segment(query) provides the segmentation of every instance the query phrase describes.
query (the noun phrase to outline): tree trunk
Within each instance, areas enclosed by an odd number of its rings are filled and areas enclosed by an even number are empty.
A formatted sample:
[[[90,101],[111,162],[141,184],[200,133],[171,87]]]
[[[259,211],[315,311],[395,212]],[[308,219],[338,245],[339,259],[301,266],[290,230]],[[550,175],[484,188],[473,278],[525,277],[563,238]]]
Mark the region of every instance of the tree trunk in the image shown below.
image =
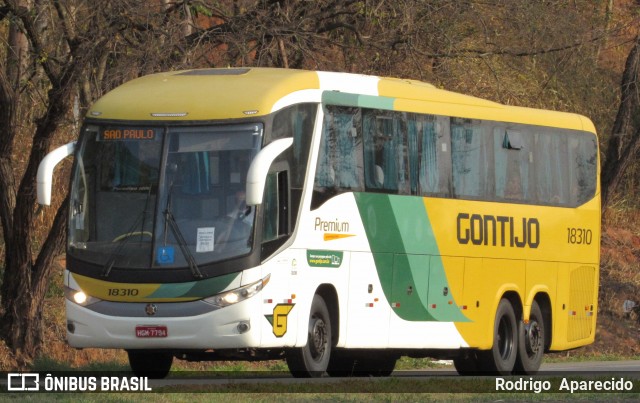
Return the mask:
[[[6,343],[14,352],[20,364],[28,363],[35,357],[41,345],[42,337],[42,328],[41,313],[55,255],[61,248],[65,238],[68,203],[68,197],[58,211],[51,229],[35,263],[32,258],[32,224],[35,216],[36,192],[35,178],[39,163],[49,151],[51,140],[65,114],[69,109],[71,84],[58,82],[49,92],[48,97],[49,107],[43,116],[38,120],[28,164],[18,190],[13,216],[13,228],[10,240],[11,247],[6,250],[7,259],[2,290],[2,304],[4,308],[2,319],[2,335]]]
[[[16,199],[16,185],[14,175],[13,150],[18,128],[17,119],[20,100],[19,94],[21,82],[24,76],[26,69],[29,46],[27,38],[16,23],[11,23],[8,28],[8,39],[6,57],[4,61],[4,68],[0,70],[0,223],[6,251],[13,250],[13,216]],[[0,296],[4,298],[8,285],[3,282]],[[11,264],[10,258],[6,256],[5,267]],[[25,2],[20,3],[24,6]]]
[[[53,226],[35,263],[29,260],[21,260],[19,265],[12,265],[13,276],[4,276],[10,290],[2,300],[6,310],[2,319],[2,330],[5,341],[10,346],[18,361],[18,366],[25,367],[38,353],[43,341],[42,315],[46,293],[49,283],[50,276],[54,268],[53,261],[55,257],[64,244],[68,212],[69,198],[67,197],[58,211],[54,220]],[[20,259],[25,255],[17,253],[17,258]],[[23,233],[20,229],[17,234]]]
[[[0,70],[0,224],[2,227],[2,233],[6,248],[11,249],[10,241],[12,236],[13,221],[12,214],[16,196],[15,191],[15,183],[13,173],[12,155],[13,133],[11,132],[15,126],[15,101],[14,97],[15,93],[6,79],[6,77]]]
[[[636,157],[640,146],[640,101],[639,96],[640,86],[638,80],[640,80],[640,36],[637,36],[626,62],[621,84],[621,101],[606,151],[605,160],[601,174],[602,202],[603,208],[608,204],[619,185],[627,168]]]
[[[14,353],[19,365],[24,366],[36,356],[42,341],[42,312],[45,295],[53,266],[53,258],[61,249],[66,227],[67,207],[63,205],[57,213],[51,230],[35,262],[33,241],[34,235],[33,226],[36,209],[36,174],[40,162],[49,151],[53,136],[69,108],[70,90],[74,85],[80,69],[79,65],[68,64],[58,75],[52,75],[58,70],[49,67],[48,74],[50,86],[46,99],[47,108],[36,122],[36,129],[27,164],[20,183],[16,186],[13,169],[13,150],[19,125],[15,114],[20,101],[17,90],[20,80],[13,82],[5,70],[0,75],[0,130],[4,130],[0,139],[0,193],[3,203],[0,208],[5,244],[5,263],[1,293],[3,311],[0,320],[1,336]],[[30,43],[40,43],[35,37],[39,34],[31,17],[23,6],[11,9],[15,16],[20,18],[25,32],[30,36]],[[7,54],[20,55],[25,52],[9,47]],[[13,68],[6,68],[15,81],[17,76]],[[16,44],[26,43],[17,40]],[[11,66],[17,63],[6,63]]]

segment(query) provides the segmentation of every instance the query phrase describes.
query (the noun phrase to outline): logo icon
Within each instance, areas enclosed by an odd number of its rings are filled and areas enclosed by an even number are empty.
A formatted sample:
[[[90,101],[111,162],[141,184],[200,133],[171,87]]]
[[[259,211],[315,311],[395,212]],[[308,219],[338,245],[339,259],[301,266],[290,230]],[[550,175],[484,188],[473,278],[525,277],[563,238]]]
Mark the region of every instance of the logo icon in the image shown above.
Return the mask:
[[[274,335],[279,338],[284,336],[287,331],[287,317],[289,313],[293,308],[295,304],[278,304],[274,307],[272,315],[265,315],[266,318],[272,325]]]
[[[156,314],[157,312],[157,307],[155,304],[151,303],[150,303],[146,305],[145,310],[145,311],[148,316],[152,316]]]
[[[20,373],[9,373],[7,376],[7,381],[8,391],[39,391],[39,374],[35,373],[28,373],[24,374]]]
[[[166,264],[173,264],[175,261],[175,249],[171,246],[162,246],[157,248],[156,259],[157,263],[161,265]]]

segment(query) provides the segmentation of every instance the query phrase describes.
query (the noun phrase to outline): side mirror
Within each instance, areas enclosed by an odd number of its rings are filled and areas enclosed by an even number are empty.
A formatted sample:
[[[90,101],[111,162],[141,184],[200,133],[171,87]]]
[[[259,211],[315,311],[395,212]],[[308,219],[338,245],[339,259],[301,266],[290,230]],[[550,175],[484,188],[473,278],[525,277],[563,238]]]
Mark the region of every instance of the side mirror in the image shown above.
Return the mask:
[[[260,150],[251,163],[247,174],[246,191],[246,205],[251,206],[255,206],[262,203],[267,174],[270,166],[276,158],[293,144],[293,138],[283,138],[275,141],[269,144],[264,148]]]
[[[65,158],[73,154],[75,150],[76,142],[74,141],[58,148],[46,155],[39,165],[37,175],[37,200],[39,204],[48,206],[51,202],[51,198],[52,180],[54,168]]]

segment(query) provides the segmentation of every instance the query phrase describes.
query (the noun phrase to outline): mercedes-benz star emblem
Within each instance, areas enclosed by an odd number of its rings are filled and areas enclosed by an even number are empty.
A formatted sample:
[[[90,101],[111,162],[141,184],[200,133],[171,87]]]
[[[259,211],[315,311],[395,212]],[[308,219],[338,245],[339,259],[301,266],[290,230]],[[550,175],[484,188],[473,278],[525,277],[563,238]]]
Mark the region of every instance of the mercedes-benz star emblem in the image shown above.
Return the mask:
[[[151,304],[147,304],[145,308],[145,311],[148,316],[152,316],[156,314],[157,310],[157,306],[155,304],[149,303]]]

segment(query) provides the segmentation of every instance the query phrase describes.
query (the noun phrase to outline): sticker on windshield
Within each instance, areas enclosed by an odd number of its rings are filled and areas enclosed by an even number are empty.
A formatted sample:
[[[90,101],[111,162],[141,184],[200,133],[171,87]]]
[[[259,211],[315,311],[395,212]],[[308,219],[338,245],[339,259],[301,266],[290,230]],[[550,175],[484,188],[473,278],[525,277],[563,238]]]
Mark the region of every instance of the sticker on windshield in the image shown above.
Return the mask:
[[[171,246],[162,246],[157,248],[156,260],[158,264],[173,264],[175,260],[175,249]]]
[[[212,252],[214,251],[214,239],[215,227],[205,227],[197,229],[197,240],[196,251],[197,253]]]

